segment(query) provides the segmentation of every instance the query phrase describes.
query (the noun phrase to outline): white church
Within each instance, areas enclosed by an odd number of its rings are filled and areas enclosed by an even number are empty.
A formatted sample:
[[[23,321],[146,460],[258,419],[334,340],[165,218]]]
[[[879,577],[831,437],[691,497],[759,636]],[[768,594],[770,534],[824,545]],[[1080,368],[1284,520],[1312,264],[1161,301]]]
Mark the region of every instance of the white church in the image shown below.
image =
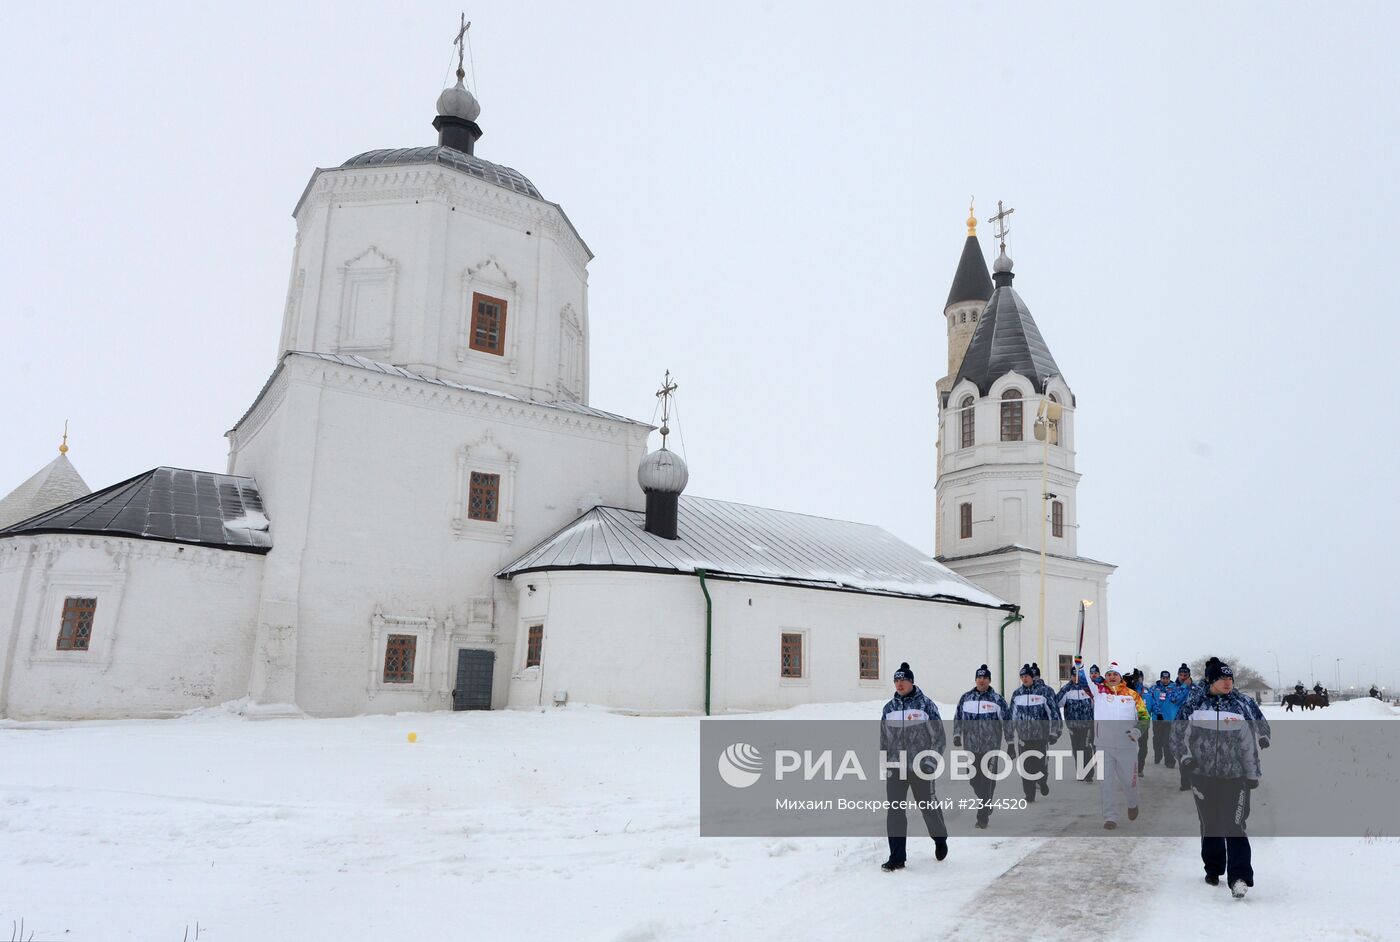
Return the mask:
[[[340,716],[422,710],[565,707],[578,702],[637,712],[721,713],[883,697],[899,661],[911,661],[931,696],[954,700],[983,661],[1003,671],[1003,687],[1039,651],[1048,680],[1075,645],[1081,600],[1090,600],[1084,649],[1095,657],[1105,650],[1107,565],[1078,556],[1073,396],[1019,295],[1004,250],[990,276],[972,222],[948,301],[949,375],[938,383],[937,559],[873,526],[686,495],[686,464],[664,445],[647,452],[654,426],[589,405],[588,247],[563,211],[519,172],[477,156],[479,103],[459,79],[437,99],[437,145],[369,151],[312,175],[294,210],[296,235],[278,357],[265,384],[228,432],[224,473],[160,467],[92,493],[63,453],[0,502],[0,715],[16,719],[163,716],[234,700],[250,715]],[[1035,424],[1038,410],[1053,399],[1055,420]],[[1044,624],[1039,620],[1041,561],[1045,562]],[[655,684],[656,664],[668,664],[667,684]]]

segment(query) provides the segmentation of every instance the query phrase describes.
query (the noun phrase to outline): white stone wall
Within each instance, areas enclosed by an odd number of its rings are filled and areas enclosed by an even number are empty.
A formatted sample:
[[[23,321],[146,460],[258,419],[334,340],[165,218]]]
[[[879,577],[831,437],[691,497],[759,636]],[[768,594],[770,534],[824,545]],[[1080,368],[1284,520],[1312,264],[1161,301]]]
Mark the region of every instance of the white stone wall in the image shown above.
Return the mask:
[[[264,561],[259,555],[135,539],[79,535],[41,535],[0,539],[0,713],[15,718],[92,718],[162,716],[243,697],[247,692],[253,629]],[[97,605],[89,651],[61,651],[56,648],[65,597],[96,597]]]
[[[711,578],[707,581],[713,604],[712,713],[767,710],[807,703],[873,700],[888,697],[893,669],[903,660],[912,664],[920,687],[939,700],[953,700],[971,686],[976,666],[996,656],[995,631],[1003,612],[970,606]],[[646,713],[701,712],[704,704],[705,601],[698,576],[630,572],[553,571],[519,575],[512,580],[519,603],[510,705],[525,708],[552,704],[557,692],[566,692],[570,702],[592,703]],[[804,634],[805,677],[788,680],[780,676],[780,642],[784,631]],[[860,679],[858,652],[860,636],[879,638],[881,663],[877,680]],[[530,624],[544,625],[541,665],[537,668],[524,668],[524,640]]]
[[[1033,424],[1041,399],[1029,380],[1012,372],[996,381],[987,397],[980,397],[974,384],[965,381],[952,390],[947,406],[940,412],[937,556],[953,558],[980,553],[1015,544],[1040,549],[1042,508],[1047,519],[1050,514],[1049,504],[1042,505],[1042,465],[1047,453],[1044,444],[1034,438]],[[1064,408],[1059,444],[1048,447],[1048,490],[1064,505],[1064,533],[1056,538],[1047,522],[1045,529],[1048,552],[1072,556],[1078,554],[1077,474],[1074,461],[1074,410],[1070,391],[1060,379],[1052,379],[1046,392],[1055,394]],[[1022,391],[1023,441],[1001,442],[1001,392],[1013,387]],[[975,445],[961,448],[961,402],[969,395],[974,396]],[[972,537],[961,537],[960,504],[972,503]]]
[[[557,205],[525,197],[440,165],[319,170],[296,212],[297,237],[279,354],[291,350],[355,354],[399,365],[430,376],[495,389],[526,398],[548,401],[559,398],[588,402],[587,249]],[[507,301],[504,356],[470,349],[471,299],[474,291]]]
[[[1086,609],[1084,653],[1091,663],[1103,663],[1106,658],[1127,656],[1107,649],[1108,603],[1107,579],[1115,567],[1109,564],[1046,556],[1044,657],[1038,651],[1039,624],[1040,554],[1033,550],[1014,550],[1002,554],[944,561],[949,568],[1019,607],[1025,619],[1006,630],[1006,678],[998,683],[1016,682],[1016,672],[1022,664],[1038,660],[1047,682],[1056,686],[1057,655],[1074,655],[1078,637],[1078,613],[1081,598],[1095,603]],[[993,662],[994,682],[997,668]]]
[[[284,678],[272,670],[254,696],[271,703],[289,699],[316,716],[449,708],[458,648],[496,651],[495,707],[507,704],[516,625],[515,595],[493,574],[517,556],[597,503],[638,509],[644,500],[634,478],[649,429],[640,425],[579,415],[553,408],[292,356],[267,394],[276,403],[265,417],[257,410],[231,435],[230,472],[256,477],[272,523],[273,540],[259,619],[258,663],[277,659]],[[497,523],[466,520],[466,489],[471,469],[501,474],[502,507]],[[384,641],[398,632],[418,636],[418,672],[410,685],[382,683]],[[287,632],[294,634],[294,664],[284,650]]]

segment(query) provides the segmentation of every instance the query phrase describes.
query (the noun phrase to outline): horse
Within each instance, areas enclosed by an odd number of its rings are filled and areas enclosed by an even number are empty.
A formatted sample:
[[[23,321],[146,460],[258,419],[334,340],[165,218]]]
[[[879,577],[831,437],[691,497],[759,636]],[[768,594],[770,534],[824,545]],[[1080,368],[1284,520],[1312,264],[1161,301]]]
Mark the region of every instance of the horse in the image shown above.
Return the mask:
[[[1320,707],[1327,707],[1330,705],[1328,695],[1325,693],[1320,695],[1316,694],[1308,694],[1306,699],[1309,709]]]
[[[1309,708],[1308,707],[1306,694],[1300,694],[1293,693],[1285,695],[1281,700],[1286,707],[1286,712],[1292,712],[1295,706],[1305,709]]]

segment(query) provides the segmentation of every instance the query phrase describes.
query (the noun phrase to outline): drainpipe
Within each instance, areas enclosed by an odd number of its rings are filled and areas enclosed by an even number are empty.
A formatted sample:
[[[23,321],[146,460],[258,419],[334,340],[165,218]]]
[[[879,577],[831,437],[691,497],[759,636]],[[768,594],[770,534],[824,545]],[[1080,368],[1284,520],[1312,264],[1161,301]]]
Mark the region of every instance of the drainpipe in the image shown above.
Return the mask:
[[[1005,657],[1005,630],[1013,624],[1022,620],[1023,616],[1020,612],[1019,606],[1013,605],[1010,612],[1006,616],[999,629],[1000,645],[999,679],[1003,680],[1003,690],[1006,690]]]
[[[696,569],[700,584],[705,597],[706,607],[705,623],[706,627],[705,660],[704,712],[706,716],[711,715],[712,648],[712,600],[706,582],[706,573],[704,569]]]

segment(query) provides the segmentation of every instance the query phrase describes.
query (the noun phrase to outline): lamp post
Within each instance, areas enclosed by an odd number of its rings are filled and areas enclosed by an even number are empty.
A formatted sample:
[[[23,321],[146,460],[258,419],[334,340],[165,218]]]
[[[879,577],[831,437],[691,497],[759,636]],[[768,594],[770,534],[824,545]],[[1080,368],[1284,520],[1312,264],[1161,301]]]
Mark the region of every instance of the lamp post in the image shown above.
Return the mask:
[[[1035,438],[1043,443],[1041,488],[1042,496],[1042,521],[1041,534],[1037,638],[1035,651],[1037,662],[1045,659],[1045,614],[1047,535],[1051,496],[1048,487],[1048,466],[1049,448],[1051,444],[1059,444],[1059,423],[1062,417],[1062,407],[1050,399],[1048,391],[1040,402],[1033,428]]]
[[[1337,690],[1340,696],[1342,690],[1340,667],[1340,663],[1343,658],[1339,657],[1335,659],[1336,667]]]

